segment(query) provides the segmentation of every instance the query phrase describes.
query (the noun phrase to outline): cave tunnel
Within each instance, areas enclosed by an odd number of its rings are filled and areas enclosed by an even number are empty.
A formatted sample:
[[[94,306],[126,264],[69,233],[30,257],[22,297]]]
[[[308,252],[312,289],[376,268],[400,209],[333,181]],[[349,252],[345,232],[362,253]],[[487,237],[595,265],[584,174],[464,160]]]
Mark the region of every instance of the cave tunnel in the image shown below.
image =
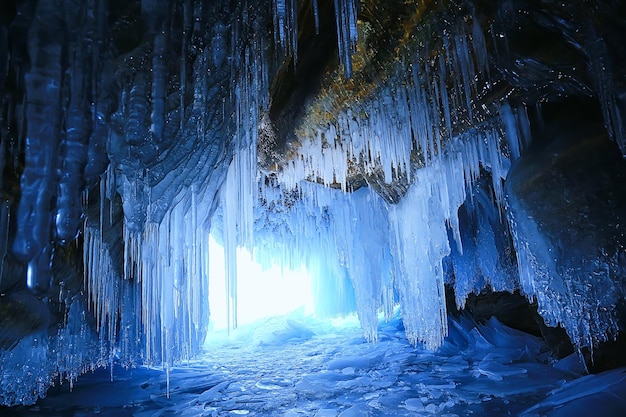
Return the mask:
[[[626,45],[626,6],[622,1],[343,0],[1,0],[0,15],[0,416],[320,416],[626,416],[626,161]]]

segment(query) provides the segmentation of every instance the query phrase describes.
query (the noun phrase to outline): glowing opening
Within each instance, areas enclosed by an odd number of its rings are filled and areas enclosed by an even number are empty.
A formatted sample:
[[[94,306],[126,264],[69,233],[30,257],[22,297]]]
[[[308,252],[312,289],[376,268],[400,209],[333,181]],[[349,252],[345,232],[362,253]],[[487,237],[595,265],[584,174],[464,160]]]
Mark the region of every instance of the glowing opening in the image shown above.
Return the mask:
[[[287,314],[302,307],[307,315],[314,312],[311,279],[309,274],[303,266],[297,270],[292,270],[275,266],[264,270],[258,263],[254,261],[250,252],[242,248],[237,248],[237,287],[238,309],[237,316],[239,325],[249,324],[260,319]],[[211,237],[209,239],[209,285],[210,325],[211,331],[227,329],[227,311],[226,302],[224,248]]]

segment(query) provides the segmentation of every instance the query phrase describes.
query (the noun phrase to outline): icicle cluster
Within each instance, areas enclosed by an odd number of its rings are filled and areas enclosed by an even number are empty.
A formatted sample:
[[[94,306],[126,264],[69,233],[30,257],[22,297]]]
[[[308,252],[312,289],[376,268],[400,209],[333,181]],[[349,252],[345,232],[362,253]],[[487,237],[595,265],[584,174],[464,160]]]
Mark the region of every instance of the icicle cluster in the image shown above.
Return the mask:
[[[251,144],[238,152],[231,163],[226,180],[222,188],[223,232],[223,245],[225,253],[226,289],[228,328],[237,328],[237,247],[253,248],[254,210],[257,195],[256,164],[256,147]]]
[[[274,29],[274,42],[281,50],[284,57],[293,59],[295,65],[298,59],[298,14],[300,5],[298,0],[273,0],[272,10]],[[334,0],[339,57],[346,78],[352,77],[352,55],[356,50],[356,43],[358,39],[357,20],[358,0]],[[310,0],[313,13],[316,33],[319,33],[319,13],[318,0]]]
[[[284,191],[278,197],[264,189],[261,197],[270,207],[284,207],[285,195],[295,191],[313,211],[297,204],[286,211],[305,210],[306,215],[290,215],[287,230],[273,230],[278,239],[288,239],[288,249],[314,258],[328,256],[318,248],[330,248],[331,257],[338,256],[336,267],[327,267],[328,271],[342,271],[350,277],[355,291],[357,309],[366,337],[375,341],[378,309],[393,304],[395,291],[401,304],[407,337],[413,344],[420,342],[433,349],[443,342],[447,327],[444,285],[444,260],[451,252],[448,235],[452,236],[456,253],[463,253],[458,211],[482,170],[490,172],[498,217],[503,205],[502,184],[512,160],[517,159],[528,140],[528,120],[523,108],[514,110],[505,102],[498,110],[501,116],[486,122],[475,114],[473,99],[488,76],[485,41],[478,22],[445,36],[438,56],[427,60],[418,57],[431,55],[427,49],[421,50],[405,72],[398,71],[372,98],[361,103],[355,103],[313,136],[303,137],[294,157],[276,178]],[[411,185],[401,202],[395,205],[388,204],[375,194],[360,190],[347,195],[349,170],[358,165],[366,175],[381,172],[385,182],[389,184],[404,176]],[[493,288],[514,289],[508,276],[490,275],[488,280],[480,283],[461,279],[453,283],[458,289],[457,303],[462,307],[468,294],[490,284]],[[415,170],[415,154],[426,167]],[[320,181],[325,187],[310,185],[307,180]],[[326,188],[339,183],[341,191]]]
[[[52,247],[50,231],[53,219],[48,203],[55,196],[56,180],[56,159],[60,142],[61,122],[62,45],[65,31],[62,5],[58,1],[38,4],[36,13],[39,18],[39,25],[33,25],[29,39],[29,49],[33,65],[25,77],[27,95],[26,116],[28,122],[25,155],[25,167],[21,179],[21,197],[17,215],[18,230],[13,249],[14,254],[24,261],[28,262],[27,285],[34,291],[45,291],[49,288],[52,277],[50,260]]]
[[[390,312],[396,300],[401,303],[407,338],[414,344],[421,343],[432,349],[438,347],[447,333],[446,307],[444,287],[444,258],[450,254],[449,230],[457,251],[463,252],[457,209],[468,199],[466,193],[480,176],[481,168],[491,171],[494,184],[501,184],[509,166],[506,138],[514,142],[517,150],[524,144],[528,120],[523,112],[513,112],[507,104],[501,110],[502,119],[492,127],[468,132],[454,138],[424,167],[413,172],[413,182],[400,204],[389,204],[371,190],[363,189],[349,193],[304,181],[294,184],[301,202],[285,207],[291,185],[283,185],[283,191],[277,194],[274,187],[263,187],[261,196],[266,205],[272,207],[278,220],[265,220],[265,228],[257,234],[257,254],[261,257],[307,259],[309,269],[315,269],[316,259],[325,259],[326,265],[321,274],[348,275],[355,290],[357,310],[366,338],[376,340],[378,309]],[[461,306],[470,292],[479,291],[474,282],[460,279],[454,283],[462,297],[457,301]],[[491,281],[481,284],[513,290],[507,276],[494,275]],[[269,231],[276,241],[285,242],[285,248],[270,244],[260,235]],[[497,196],[502,199],[501,185]],[[317,276],[322,282],[328,278]]]
[[[298,0],[273,0],[274,37],[274,41],[282,50],[284,56],[293,58],[294,64],[297,62],[298,38]]]
[[[225,232],[225,248],[230,267],[228,273],[232,286],[229,294],[236,309],[236,246],[252,246],[253,210],[257,187],[256,170],[257,127],[262,109],[267,107],[268,80],[264,31],[253,18],[231,26],[216,24],[212,26],[210,41],[205,38],[207,6],[204,2],[185,2],[180,11],[184,27],[180,65],[181,93],[180,107],[165,113],[163,101],[173,67],[166,59],[174,46],[168,34],[155,27],[151,65],[151,80],[143,72],[131,73],[132,83],[121,90],[118,109],[114,115],[120,122],[122,134],[113,132],[111,151],[113,163],[100,180],[100,219],[89,219],[84,228],[84,247],[85,283],[103,351],[108,361],[116,360],[127,366],[139,364],[161,364],[168,372],[176,362],[193,356],[202,346],[208,323],[208,231],[223,182],[222,202],[230,215]],[[121,188],[123,219],[123,253],[110,246],[110,231],[115,213],[115,197]],[[145,168],[141,165],[166,147],[158,165]],[[222,80],[228,88],[214,88]],[[193,52],[195,59],[191,65],[187,58]],[[145,2],[146,13],[150,13],[150,2]],[[188,84],[193,89],[185,99]],[[216,109],[212,107],[218,101],[224,103]],[[229,157],[232,166],[227,172]],[[231,316],[236,325],[236,313]],[[215,129],[223,123],[223,130]]]
[[[255,35],[249,47],[243,51],[242,66],[250,71],[242,71],[234,87],[236,131],[234,140],[236,152],[228,170],[227,176],[221,191],[221,200],[223,216],[222,235],[225,254],[226,290],[228,328],[237,328],[237,246],[253,250],[254,210],[258,197],[257,158],[258,128],[261,118],[261,114],[268,106],[268,81],[267,66],[264,62],[264,38]]]
[[[0,395],[0,403],[7,406],[33,403],[44,396],[51,385],[68,383],[72,387],[78,376],[108,364],[102,355],[102,347],[90,326],[84,303],[76,297],[62,300],[64,318],[56,334],[50,335],[46,332],[40,332],[24,337],[11,350],[0,350],[0,380],[1,384]]]
[[[433,60],[422,58],[431,56],[428,48],[420,50],[405,69],[398,69],[399,75],[392,77],[370,98],[360,103],[352,103],[350,108],[341,113],[327,116],[332,121],[315,132],[301,132],[302,143],[293,150],[295,154],[279,175],[279,180],[291,189],[302,179],[319,180],[325,185],[340,184],[343,191],[348,188],[347,180],[351,167],[359,166],[364,174],[372,174],[382,170],[385,183],[390,183],[404,175],[410,183],[412,156],[418,153],[424,164],[428,164],[454,135],[454,121],[464,126],[481,123],[474,115],[472,100],[480,86],[487,81],[487,52],[484,38],[478,24],[474,23],[473,27],[458,29],[458,34],[444,36],[442,50]]]
[[[102,28],[102,2],[93,0],[88,2],[64,1],[59,0],[37,4],[33,23],[30,28],[28,48],[32,65],[24,76],[26,93],[25,114],[26,121],[25,164],[21,179],[21,196],[17,214],[17,234],[13,246],[13,252],[21,260],[28,263],[27,286],[36,293],[48,291],[52,277],[51,264],[54,242],[66,243],[76,238],[81,225],[81,196],[86,180],[92,180],[104,170],[103,142],[107,129],[102,124],[102,110],[107,105],[100,100],[100,86],[99,67],[103,53],[101,43],[104,34]],[[69,52],[66,65],[63,56],[64,46]],[[51,212],[51,201],[55,202]]]
[[[356,49],[356,43],[358,39],[357,22],[357,8],[358,0],[334,0],[338,43],[339,57],[344,70],[344,74],[346,78],[352,78],[352,55]]]
[[[232,326],[236,326],[236,248],[240,246],[252,247],[253,211],[257,187],[257,127],[262,109],[266,107],[268,89],[265,40],[252,20],[244,23],[252,33],[242,39],[241,28],[235,25],[231,29],[217,25],[211,47],[199,52],[193,70],[193,100],[190,107],[181,106],[178,112],[189,114],[189,119],[180,122],[194,134],[187,142],[205,150],[192,152],[174,171],[160,174],[147,172],[142,176],[130,176],[135,171],[107,172],[101,183],[101,216],[106,216],[117,186],[123,183],[124,235],[123,269],[118,271],[104,237],[106,217],[101,217],[99,226],[93,224],[85,228],[84,262],[87,267],[85,279],[100,335],[105,345],[115,347],[123,363],[131,365],[140,361],[150,364],[162,364],[168,372],[177,361],[192,356],[202,345],[208,321],[208,226],[218,198],[216,191],[223,179],[213,169],[220,145],[212,130],[207,92],[212,67],[225,63],[226,53],[232,57],[230,71],[234,81],[226,99],[233,110],[232,147],[234,154],[229,171],[220,171],[226,178],[222,187],[221,200],[224,207],[224,244],[227,263],[228,299],[232,301],[231,309]],[[144,95],[149,84],[139,74],[130,90],[123,93],[121,113],[128,115],[125,125],[125,142],[140,149],[148,132],[141,122],[150,112]],[[151,135],[157,135],[163,126],[161,112],[155,109],[153,100],[151,114],[152,122]],[[194,34],[199,28],[189,28],[190,41],[182,42],[190,48],[202,46]],[[184,15],[197,15],[197,22],[205,12],[199,6],[191,10],[185,7]],[[155,84],[165,78],[153,72],[152,92],[162,90]],[[192,181],[184,181],[186,171],[199,175]],[[161,48],[158,32],[155,39],[155,55]],[[161,65],[160,57],[154,56],[153,66]],[[176,151],[171,151],[167,158],[176,158]],[[186,63],[181,63],[181,71],[186,71]]]

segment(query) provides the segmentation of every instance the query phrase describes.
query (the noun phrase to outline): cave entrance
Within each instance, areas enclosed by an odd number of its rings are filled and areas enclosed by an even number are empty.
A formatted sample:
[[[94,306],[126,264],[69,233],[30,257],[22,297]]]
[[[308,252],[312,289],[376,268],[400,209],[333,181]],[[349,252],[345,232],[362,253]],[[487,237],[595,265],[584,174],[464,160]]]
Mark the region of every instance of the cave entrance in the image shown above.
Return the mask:
[[[312,314],[314,309],[313,305],[312,284],[310,275],[304,266],[297,269],[292,269],[275,265],[266,268],[260,264],[247,249],[237,248],[237,321],[239,326],[253,323],[259,320],[287,314],[299,310],[306,315]],[[209,337],[222,333],[227,333],[228,319],[228,309],[226,301],[225,265],[224,247],[210,236],[209,245],[209,300],[210,312]]]

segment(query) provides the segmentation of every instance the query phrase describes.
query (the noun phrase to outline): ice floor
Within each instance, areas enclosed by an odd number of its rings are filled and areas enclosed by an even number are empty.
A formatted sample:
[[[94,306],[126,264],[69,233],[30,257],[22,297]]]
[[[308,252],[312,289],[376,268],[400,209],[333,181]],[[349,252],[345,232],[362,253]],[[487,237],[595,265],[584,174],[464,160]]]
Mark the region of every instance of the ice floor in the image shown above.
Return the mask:
[[[170,380],[170,397],[166,398],[166,376],[162,370],[142,368],[130,370],[114,369],[114,382],[110,382],[110,369],[82,376],[70,393],[67,384],[50,390],[48,397],[34,406],[0,410],[0,415],[77,417],[92,416],[285,416],[353,417],[360,416],[533,416],[626,416],[626,368],[597,375],[579,376],[576,356],[551,365],[541,340],[506,327],[494,320],[484,325],[476,325],[466,319],[450,320],[450,335],[442,348],[435,353],[411,347],[404,338],[401,321],[397,318],[380,326],[379,343],[365,343],[354,319],[326,324],[292,315],[264,321],[260,326],[240,329],[228,339],[213,338],[207,341],[207,353],[193,362],[172,370]]]

